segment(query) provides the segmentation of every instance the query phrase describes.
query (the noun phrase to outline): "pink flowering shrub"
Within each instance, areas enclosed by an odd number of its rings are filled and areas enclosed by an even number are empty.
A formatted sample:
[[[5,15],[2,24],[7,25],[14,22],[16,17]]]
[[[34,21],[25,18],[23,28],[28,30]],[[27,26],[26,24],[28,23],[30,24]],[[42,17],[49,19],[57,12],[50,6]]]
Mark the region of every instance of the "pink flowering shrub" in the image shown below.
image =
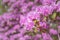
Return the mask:
[[[60,32],[59,30],[58,32],[58,27],[60,30],[59,26],[60,28],[59,24],[60,26],[60,0],[2,0],[1,3],[4,7],[7,7],[7,11],[5,12],[3,13],[5,14],[0,15],[0,40],[59,40],[59,36],[58,36]]]

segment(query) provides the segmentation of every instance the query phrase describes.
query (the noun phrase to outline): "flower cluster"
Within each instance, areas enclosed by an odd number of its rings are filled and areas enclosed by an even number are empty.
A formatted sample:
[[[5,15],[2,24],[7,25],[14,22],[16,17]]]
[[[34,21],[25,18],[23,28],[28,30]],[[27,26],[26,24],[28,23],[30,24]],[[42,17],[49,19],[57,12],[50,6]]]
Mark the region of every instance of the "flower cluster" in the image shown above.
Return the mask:
[[[8,7],[7,12],[3,13],[5,14],[0,15],[0,40],[58,40],[59,36],[58,38],[58,32],[59,34],[58,29],[60,26],[60,20],[59,22],[60,18],[60,1],[58,0],[2,0],[2,4],[5,8],[5,6]]]

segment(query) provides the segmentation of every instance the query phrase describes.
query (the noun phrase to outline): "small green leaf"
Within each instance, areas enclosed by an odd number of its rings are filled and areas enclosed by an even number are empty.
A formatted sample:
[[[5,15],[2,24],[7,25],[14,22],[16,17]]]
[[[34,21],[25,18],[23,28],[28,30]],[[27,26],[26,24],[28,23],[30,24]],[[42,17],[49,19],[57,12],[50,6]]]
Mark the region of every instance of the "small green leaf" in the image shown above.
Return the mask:
[[[51,18],[54,20],[55,20],[56,16],[56,12],[52,14]]]

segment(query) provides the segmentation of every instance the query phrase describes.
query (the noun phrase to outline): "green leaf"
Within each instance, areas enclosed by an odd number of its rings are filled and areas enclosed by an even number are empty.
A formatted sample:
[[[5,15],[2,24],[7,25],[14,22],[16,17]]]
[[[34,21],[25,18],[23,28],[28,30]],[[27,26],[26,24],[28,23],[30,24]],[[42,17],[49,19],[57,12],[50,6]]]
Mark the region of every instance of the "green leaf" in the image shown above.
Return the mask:
[[[55,20],[56,16],[56,12],[52,14],[51,18],[54,20]]]

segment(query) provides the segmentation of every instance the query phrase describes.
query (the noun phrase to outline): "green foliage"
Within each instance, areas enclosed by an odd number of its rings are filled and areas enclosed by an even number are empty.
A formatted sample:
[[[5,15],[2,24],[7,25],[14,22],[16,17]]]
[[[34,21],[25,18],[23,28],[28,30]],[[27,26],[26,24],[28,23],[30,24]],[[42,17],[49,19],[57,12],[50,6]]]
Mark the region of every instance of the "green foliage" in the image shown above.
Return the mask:
[[[4,13],[5,11],[6,13],[7,7],[6,9],[4,5],[2,5],[2,0],[0,0],[0,15]]]

